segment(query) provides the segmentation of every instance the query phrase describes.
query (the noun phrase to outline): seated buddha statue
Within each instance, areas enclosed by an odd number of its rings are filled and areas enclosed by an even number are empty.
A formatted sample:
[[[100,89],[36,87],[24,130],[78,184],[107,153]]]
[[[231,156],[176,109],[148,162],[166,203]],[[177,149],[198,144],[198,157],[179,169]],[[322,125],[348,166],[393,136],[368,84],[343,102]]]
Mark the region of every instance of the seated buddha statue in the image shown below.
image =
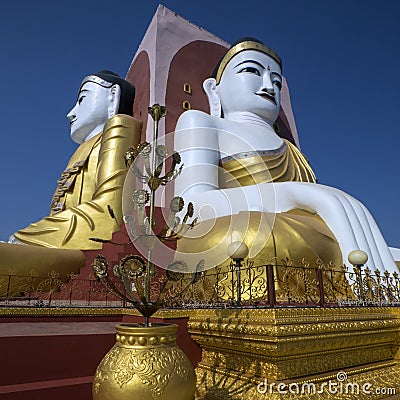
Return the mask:
[[[191,232],[190,236],[178,242],[179,258],[193,253],[206,261],[207,268],[226,261],[229,244],[238,240],[246,243],[250,250],[249,257],[263,264],[273,258],[278,263],[284,259],[309,262],[313,265],[318,261],[339,266],[347,262],[348,253],[357,249],[365,251],[369,258],[368,264],[371,269],[398,271],[390,251],[378,227],[370,213],[358,200],[335,188],[318,184],[314,173],[307,159],[295,145],[279,136],[274,128],[280,108],[282,77],[282,61],[276,53],[254,38],[245,38],[235,43],[226,53],[216,67],[212,76],[204,82],[203,87],[209,100],[210,114],[196,110],[190,110],[183,113],[178,120],[175,133],[175,150],[181,154],[184,167],[175,184],[175,194],[183,197],[186,202],[192,201],[201,221]]]
[[[84,78],[80,87],[76,103],[67,116],[70,122],[71,139],[79,145],[57,183],[57,187],[52,199],[50,215],[18,231],[10,238],[10,242],[58,248],[87,250],[101,248],[102,244],[91,240],[91,237],[110,239],[113,232],[117,231],[122,218],[122,191],[127,169],[124,156],[130,146],[136,147],[140,140],[142,123],[132,117],[135,88],[127,81],[111,71],[101,71]],[[115,218],[111,218],[108,209],[109,205],[113,211]]]

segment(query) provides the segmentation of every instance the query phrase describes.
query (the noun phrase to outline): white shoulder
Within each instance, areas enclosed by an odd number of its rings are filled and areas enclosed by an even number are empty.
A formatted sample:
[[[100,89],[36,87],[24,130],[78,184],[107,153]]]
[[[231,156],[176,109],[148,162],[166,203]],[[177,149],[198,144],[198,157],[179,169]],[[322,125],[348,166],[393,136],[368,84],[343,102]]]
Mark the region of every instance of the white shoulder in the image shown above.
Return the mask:
[[[181,114],[177,122],[176,130],[180,130],[198,128],[209,128],[216,127],[217,123],[214,117],[202,111],[196,110],[188,110]]]

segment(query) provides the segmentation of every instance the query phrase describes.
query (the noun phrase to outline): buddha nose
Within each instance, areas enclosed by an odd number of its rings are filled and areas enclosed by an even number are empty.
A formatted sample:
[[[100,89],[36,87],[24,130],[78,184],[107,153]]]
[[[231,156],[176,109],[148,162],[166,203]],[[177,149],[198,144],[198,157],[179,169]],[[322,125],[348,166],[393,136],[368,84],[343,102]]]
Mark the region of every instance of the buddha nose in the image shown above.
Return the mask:
[[[74,110],[75,110],[75,106],[67,115],[68,120],[71,122],[75,119],[76,116]]]
[[[275,94],[275,92],[273,84],[271,79],[270,74],[268,70],[266,70],[263,75],[263,87],[260,89],[270,94]]]

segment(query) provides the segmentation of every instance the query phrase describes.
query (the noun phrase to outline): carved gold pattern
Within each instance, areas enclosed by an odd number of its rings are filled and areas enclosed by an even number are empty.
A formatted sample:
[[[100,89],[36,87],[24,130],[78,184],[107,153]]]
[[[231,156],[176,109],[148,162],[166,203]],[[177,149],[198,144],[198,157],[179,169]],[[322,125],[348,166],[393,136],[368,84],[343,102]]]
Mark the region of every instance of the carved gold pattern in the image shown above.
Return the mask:
[[[400,312],[399,308],[383,307],[366,307],[364,308],[298,308],[223,310],[199,310],[189,318],[188,328],[193,338],[202,348],[202,360],[197,368],[198,386],[198,398],[223,399],[257,399],[266,398],[257,393],[255,382],[260,383],[265,377],[270,381],[312,381],[324,375],[358,367],[357,371],[351,373],[351,381],[369,382],[378,387],[395,387],[400,394],[400,369],[398,362],[400,327]],[[376,374],[366,376],[363,372],[376,369]],[[294,397],[280,397],[276,392],[272,398],[296,398]],[[298,398],[326,399],[322,396]]]
[[[192,400],[195,388],[195,379],[194,370],[189,360],[181,350],[175,345],[177,325],[160,325],[145,327],[138,325],[132,325],[122,324],[117,326],[116,343],[113,348],[109,351],[98,366],[93,383],[93,400],[100,400],[126,399],[139,398],[144,400],[151,399],[173,399]]]
[[[167,353],[158,349],[146,350],[137,351],[133,353],[125,349],[116,348],[108,353],[101,365],[101,369],[108,370],[113,373],[115,381],[121,388],[133,379],[134,375],[137,375],[143,384],[148,385],[154,397],[160,396],[165,389],[174,371],[182,379],[187,380],[184,372],[184,368],[180,365],[185,362],[181,352],[176,349],[172,349]],[[99,371],[98,371],[95,378],[96,380],[95,391],[97,394],[102,382],[111,378]],[[114,362],[117,369],[113,368]]]
[[[400,366],[398,362],[393,363],[383,363],[370,367],[348,370],[346,370],[347,378],[346,382],[359,385],[359,387],[366,383],[371,384],[373,388],[385,388],[390,389],[392,394],[397,394],[397,396],[390,397],[386,394],[381,395],[372,393],[366,397],[362,397],[362,394],[352,393],[350,389],[348,393],[334,394],[326,390],[321,393],[293,393],[279,394],[276,389],[271,393],[264,394],[257,391],[257,385],[263,381],[249,377],[245,375],[225,370],[211,369],[206,366],[201,366],[196,369],[197,381],[196,396],[196,400],[240,400],[244,399],[249,400],[263,400],[267,399],[278,400],[293,400],[297,399],[306,400],[358,400],[366,398],[371,399],[397,399],[400,392]],[[291,382],[298,385],[314,383],[319,391],[324,383],[326,384],[330,381],[337,382],[337,373],[327,375],[306,377],[308,379],[303,379],[284,381],[288,386]],[[269,381],[270,384],[275,381]]]

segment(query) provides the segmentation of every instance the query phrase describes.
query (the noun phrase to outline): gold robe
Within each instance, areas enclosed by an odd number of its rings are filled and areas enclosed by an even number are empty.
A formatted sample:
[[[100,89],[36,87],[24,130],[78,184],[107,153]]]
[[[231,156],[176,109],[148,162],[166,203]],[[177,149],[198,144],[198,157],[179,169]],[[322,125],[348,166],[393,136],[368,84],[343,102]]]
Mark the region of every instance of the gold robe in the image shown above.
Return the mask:
[[[181,256],[199,253],[205,257],[206,265],[217,265],[227,260],[226,250],[232,241],[243,240],[250,249],[250,257],[258,264],[264,264],[273,258],[275,263],[287,259],[300,263],[303,259],[313,264],[319,259],[325,264],[332,262],[339,266],[343,260],[335,237],[318,215],[296,209],[284,213],[270,214],[253,211],[244,211],[235,215],[218,218],[214,221],[206,221],[201,223],[190,232],[188,238],[183,239],[178,242],[178,250],[182,252]],[[219,184],[221,188],[229,188],[275,182],[284,182],[291,181],[316,183],[315,175],[307,160],[297,147],[285,140],[283,144],[278,149],[243,153],[223,158],[221,162],[222,172],[219,178]]]
[[[87,250],[92,249],[100,249],[102,244],[88,239],[94,237],[105,239],[111,239],[112,233],[118,230],[122,217],[122,192],[127,170],[125,165],[124,154],[130,146],[136,147],[140,141],[142,123],[132,117],[125,115],[116,115],[108,120],[104,127],[103,132],[81,144],[71,158],[66,169],[62,174],[52,200],[50,216],[44,218],[15,233],[15,237],[22,243],[50,247]],[[113,208],[118,224],[111,218],[107,210],[108,204]]]
[[[227,250],[232,241],[243,241],[249,247],[249,259],[255,263],[248,273],[258,277],[253,288],[252,298],[263,297],[266,290],[266,282],[265,269],[256,267],[268,264],[274,265],[276,283],[277,299],[285,298],[285,285],[287,280],[295,280],[293,270],[279,267],[285,265],[302,266],[308,264],[312,267],[321,262],[325,265],[334,264],[338,270],[342,263],[342,255],[338,244],[333,234],[317,214],[295,209],[287,212],[274,214],[252,211],[244,211],[237,214],[202,222],[189,232],[188,236],[178,241],[175,260],[184,262],[192,270],[200,260],[204,260],[205,268],[216,267],[207,271],[208,278],[202,282],[208,282],[210,288],[216,289],[221,297],[227,299],[233,295],[229,291],[232,278],[226,266],[229,261]],[[241,153],[221,159],[222,172],[219,178],[220,188],[230,188],[272,182],[317,182],[313,170],[300,150],[285,140],[283,145],[275,150]],[[207,297],[205,288],[200,287],[195,290],[200,300]],[[332,274],[332,279],[346,286],[341,275]],[[311,288],[314,298],[318,297],[316,284]],[[250,275],[243,277],[244,283],[250,280]],[[248,299],[248,295],[244,294],[243,299]],[[296,274],[302,270],[295,270]]]
[[[248,152],[237,154],[223,158],[221,163],[224,173],[220,183],[221,188],[228,188],[274,182],[306,182],[315,183],[316,179],[315,175],[305,156],[301,152],[298,148],[285,139],[283,143],[278,149],[260,151]]]

